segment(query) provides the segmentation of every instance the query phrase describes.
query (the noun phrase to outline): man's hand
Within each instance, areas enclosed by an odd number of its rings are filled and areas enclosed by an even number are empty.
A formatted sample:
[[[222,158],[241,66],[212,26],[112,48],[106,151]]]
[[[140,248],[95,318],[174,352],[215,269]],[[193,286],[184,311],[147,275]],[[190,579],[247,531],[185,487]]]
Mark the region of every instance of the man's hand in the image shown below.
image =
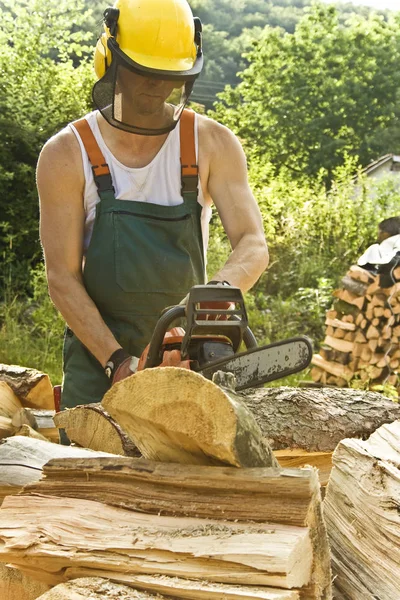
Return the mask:
[[[139,362],[138,358],[130,355],[124,349],[120,348],[111,355],[105,366],[105,372],[111,381],[111,385],[112,385],[136,373]]]
[[[139,361],[138,357],[130,356],[118,367],[113,377],[112,381],[112,385],[136,373]]]

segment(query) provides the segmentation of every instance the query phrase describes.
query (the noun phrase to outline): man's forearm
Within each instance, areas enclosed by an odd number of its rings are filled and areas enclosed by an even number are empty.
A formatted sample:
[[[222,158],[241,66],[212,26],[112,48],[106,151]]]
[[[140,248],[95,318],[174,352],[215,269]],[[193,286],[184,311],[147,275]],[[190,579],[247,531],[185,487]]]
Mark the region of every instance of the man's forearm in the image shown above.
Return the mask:
[[[97,308],[94,303],[88,295],[82,281],[73,276],[61,277],[53,277],[49,274],[48,278],[49,284],[49,292],[52,300],[70,328],[82,343],[95,357],[101,364],[104,367],[111,354],[121,346],[118,343],[110,330],[104,322]]]
[[[216,274],[211,277],[212,280],[228,281],[232,285],[238,287],[244,292],[248,291],[257,281],[261,275],[266,269],[269,263],[269,255],[267,246],[264,240],[258,239],[254,240],[254,237],[244,236],[236,246],[225,264]]]

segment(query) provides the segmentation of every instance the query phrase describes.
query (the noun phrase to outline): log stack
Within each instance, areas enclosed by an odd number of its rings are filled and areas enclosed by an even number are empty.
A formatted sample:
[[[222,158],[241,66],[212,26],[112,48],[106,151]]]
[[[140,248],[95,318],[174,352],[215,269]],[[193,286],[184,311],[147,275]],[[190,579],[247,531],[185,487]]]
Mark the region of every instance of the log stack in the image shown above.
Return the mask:
[[[314,469],[246,469],[168,464],[126,457],[109,457],[97,459],[59,459],[46,464],[44,480],[25,487],[23,494],[5,498],[0,513],[0,561],[13,565],[25,574],[51,587],[81,577],[100,577],[144,591],[189,600],[198,599],[331,600],[330,556],[322,513],[318,478]]]
[[[381,287],[380,277],[354,264],[342,280],[341,287],[333,293],[336,299],[332,307],[326,314],[326,336],[318,354],[313,357],[311,374],[313,381],[323,385],[331,385],[341,387],[359,385],[366,389],[375,389],[388,384],[400,391],[399,378],[400,370],[400,268],[394,271],[394,278],[399,281],[390,287]]]

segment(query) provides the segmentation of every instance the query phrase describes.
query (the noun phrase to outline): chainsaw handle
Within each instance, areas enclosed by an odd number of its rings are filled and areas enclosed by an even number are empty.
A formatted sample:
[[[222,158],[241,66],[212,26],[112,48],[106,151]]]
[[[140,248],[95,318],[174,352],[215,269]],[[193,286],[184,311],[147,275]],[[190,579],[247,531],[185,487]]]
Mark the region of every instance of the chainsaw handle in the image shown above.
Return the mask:
[[[146,361],[143,369],[157,367],[162,361],[162,356],[160,356],[165,335],[173,322],[177,319],[182,318],[186,316],[186,308],[182,305],[178,305],[167,310],[162,314],[155,327],[150,343]],[[250,328],[247,326],[243,333],[243,341],[247,349],[254,348],[258,346],[256,339]],[[236,315],[232,315],[232,320],[241,320]]]
[[[185,317],[186,311],[184,305],[178,305],[165,311],[159,319],[155,327],[149,346],[146,362],[143,369],[157,367],[162,360],[162,356],[160,360],[160,354],[165,335],[170,327],[171,323],[176,319]]]

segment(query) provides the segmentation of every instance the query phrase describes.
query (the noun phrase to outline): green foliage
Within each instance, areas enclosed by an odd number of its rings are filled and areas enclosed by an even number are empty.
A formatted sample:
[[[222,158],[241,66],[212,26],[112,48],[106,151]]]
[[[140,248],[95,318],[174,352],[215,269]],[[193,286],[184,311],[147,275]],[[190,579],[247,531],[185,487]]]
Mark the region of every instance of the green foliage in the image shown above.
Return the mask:
[[[359,157],[361,164],[367,164],[371,159],[391,151],[395,152],[394,143],[400,140],[400,112],[398,100],[400,85],[400,72],[398,68],[400,57],[400,15],[385,20],[374,13],[367,18],[354,16],[341,26],[336,8],[317,4],[307,11],[292,34],[268,26],[248,56],[249,66],[241,73],[242,82],[235,90],[229,89],[219,96],[221,100],[216,106],[215,117],[227,125],[246,141],[250,156],[265,159],[273,166],[275,175],[283,171],[295,178],[324,176],[325,182],[329,184],[336,168],[344,163],[348,155]],[[387,144],[389,132],[396,132],[389,148]]]
[[[18,364],[37,369],[49,374],[53,385],[61,383],[61,360],[64,322],[49,299],[45,275],[43,267],[39,267],[31,272],[31,277],[33,292],[33,297],[19,296],[8,286],[5,291],[4,299],[0,304],[0,361],[9,364]]]
[[[72,5],[68,0],[3,0],[0,4],[2,11],[2,28],[0,32],[0,128],[2,135],[2,143],[0,147],[0,254],[2,258],[0,270],[1,289],[12,279],[14,289],[25,289],[30,266],[37,264],[41,257],[38,235],[38,202],[35,183],[35,168],[40,149],[48,138],[68,123],[89,109],[92,79],[91,66],[84,60],[77,64],[86,48],[87,35],[75,29],[85,18],[80,0]]]

